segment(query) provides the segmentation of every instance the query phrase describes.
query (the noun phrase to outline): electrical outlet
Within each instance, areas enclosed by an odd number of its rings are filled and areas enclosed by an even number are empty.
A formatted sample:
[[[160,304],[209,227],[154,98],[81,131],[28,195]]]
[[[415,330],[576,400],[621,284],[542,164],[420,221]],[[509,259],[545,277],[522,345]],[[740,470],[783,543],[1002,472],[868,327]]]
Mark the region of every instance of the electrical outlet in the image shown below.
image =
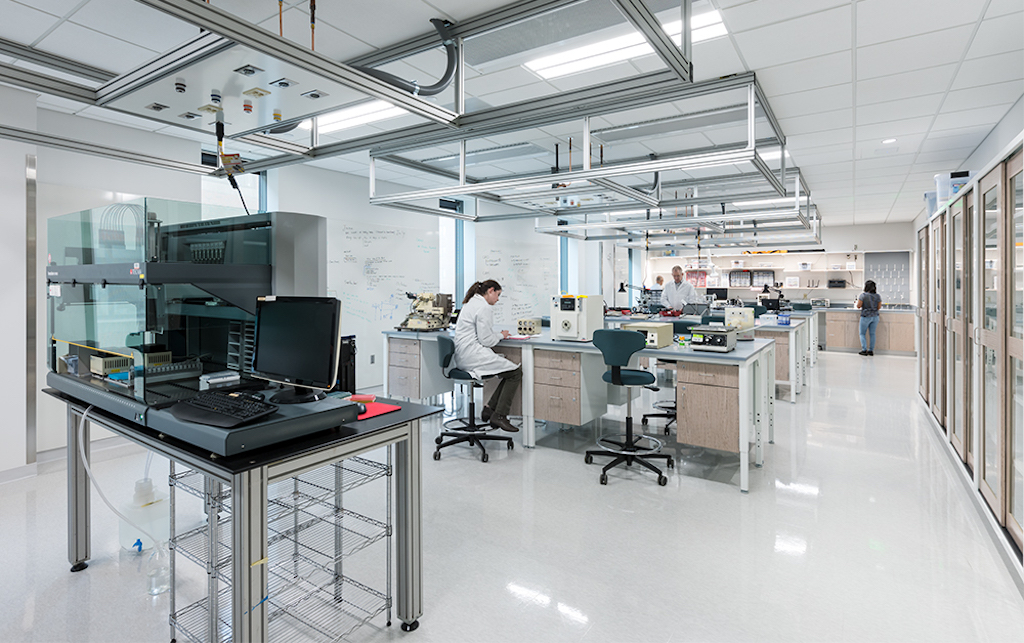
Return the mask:
[[[375,362],[375,355],[373,354],[371,354],[369,359],[369,363],[372,364],[376,363]]]

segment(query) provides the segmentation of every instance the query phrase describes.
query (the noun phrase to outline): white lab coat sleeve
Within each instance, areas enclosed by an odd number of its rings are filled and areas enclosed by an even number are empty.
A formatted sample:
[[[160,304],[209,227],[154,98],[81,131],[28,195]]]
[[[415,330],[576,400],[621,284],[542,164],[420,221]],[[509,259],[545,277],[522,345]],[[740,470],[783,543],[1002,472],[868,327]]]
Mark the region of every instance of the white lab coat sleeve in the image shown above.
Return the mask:
[[[660,301],[661,305],[667,309],[673,308],[668,298],[669,284],[665,284],[665,286],[662,291]]]
[[[695,287],[689,282],[683,282],[687,284],[684,290],[684,303],[689,304],[693,304],[698,303],[699,297]]]
[[[495,346],[503,338],[500,334],[495,332],[493,328],[493,306],[487,304],[476,313],[475,326],[477,338],[480,344],[488,348]]]

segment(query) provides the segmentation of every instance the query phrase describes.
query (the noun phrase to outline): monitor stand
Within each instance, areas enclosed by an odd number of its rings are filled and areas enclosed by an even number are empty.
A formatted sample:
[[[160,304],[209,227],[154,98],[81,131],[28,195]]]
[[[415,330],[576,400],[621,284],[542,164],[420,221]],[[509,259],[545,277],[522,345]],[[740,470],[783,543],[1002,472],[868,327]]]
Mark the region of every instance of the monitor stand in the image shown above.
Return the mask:
[[[326,395],[322,390],[296,386],[290,386],[282,390],[269,399],[270,403],[281,404],[295,404],[311,402],[326,399]]]

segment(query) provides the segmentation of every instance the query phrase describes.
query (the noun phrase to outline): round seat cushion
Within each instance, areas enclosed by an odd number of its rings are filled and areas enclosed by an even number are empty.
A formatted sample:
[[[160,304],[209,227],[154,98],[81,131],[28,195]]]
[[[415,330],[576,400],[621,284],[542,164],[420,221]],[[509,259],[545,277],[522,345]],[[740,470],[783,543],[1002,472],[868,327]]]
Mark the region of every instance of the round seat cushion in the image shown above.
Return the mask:
[[[649,372],[641,370],[625,369],[621,369],[621,377],[622,385],[627,386],[645,386],[655,383],[655,375]],[[609,370],[603,374],[603,380],[609,383],[613,383],[612,378],[612,372]]]

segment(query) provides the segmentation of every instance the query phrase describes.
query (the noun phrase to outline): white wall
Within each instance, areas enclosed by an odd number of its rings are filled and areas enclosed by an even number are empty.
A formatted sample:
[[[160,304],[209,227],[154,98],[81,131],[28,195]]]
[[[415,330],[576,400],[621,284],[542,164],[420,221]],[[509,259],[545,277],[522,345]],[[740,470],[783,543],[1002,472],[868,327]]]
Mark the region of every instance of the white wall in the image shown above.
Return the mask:
[[[912,250],[915,246],[915,229],[912,222],[875,224],[844,226],[822,226],[822,245],[825,250],[831,252],[842,252],[855,250],[862,251],[903,250]]]
[[[269,201],[277,210],[321,215],[327,218],[328,284],[329,294],[344,300],[346,290],[362,285],[345,283],[337,266],[330,262],[341,261],[347,241],[344,231],[347,226],[399,228],[415,233],[431,234],[436,245],[439,232],[439,218],[368,204],[368,179],[310,166],[297,165],[273,171]],[[356,335],[357,361],[356,369],[358,389],[376,386],[383,384],[382,331],[392,329],[405,318],[409,303],[403,292],[413,289],[413,282],[389,276],[377,284],[377,292],[393,291],[401,308],[379,318],[367,319],[342,312],[342,333]],[[439,285],[439,262],[436,258],[427,266],[416,270],[415,283],[425,290],[436,290]],[[387,192],[409,189],[383,184]],[[394,271],[401,272],[401,259],[395,257]]]
[[[26,155],[36,154],[36,147],[0,140],[0,195],[3,205],[3,233],[0,237],[0,270],[4,276],[0,284],[0,295],[5,303],[6,313],[0,317],[0,332],[11,347],[12,364],[0,373],[0,401],[4,409],[4,420],[0,426],[0,472],[27,465],[26,448],[26,379],[22,368],[27,358],[23,338],[27,337],[26,328]],[[29,93],[0,86],[0,124],[31,130],[35,129],[36,121],[35,95]]]
[[[970,170],[977,173],[994,160],[1003,150],[1005,146],[1024,130],[1024,95],[1011,107],[1008,112],[957,170]]]
[[[474,229],[476,238],[475,258],[467,252],[466,264],[475,263],[477,280],[494,279],[503,287],[502,297],[494,311],[495,324],[506,329],[514,329],[517,319],[525,317],[549,315],[551,298],[559,293],[559,238],[549,235],[538,234],[534,230],[534,218],[505,221],[467,224]]]

